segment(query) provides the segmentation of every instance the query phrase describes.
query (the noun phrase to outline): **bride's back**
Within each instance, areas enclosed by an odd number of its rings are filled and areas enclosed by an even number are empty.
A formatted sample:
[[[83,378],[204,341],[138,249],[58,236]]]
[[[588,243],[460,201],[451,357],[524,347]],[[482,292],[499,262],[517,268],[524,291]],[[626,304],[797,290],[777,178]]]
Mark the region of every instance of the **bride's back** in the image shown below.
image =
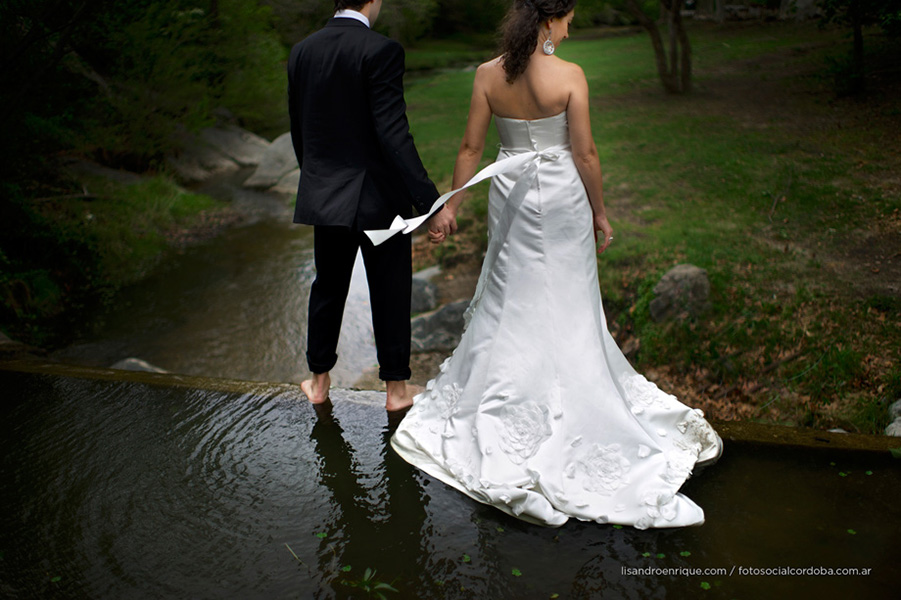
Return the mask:
[[[554,56],[547,56],[537,53],[531,57],[528,68],[511,83],[507,82],[502,60],[498,58],[480,66],[479,70],[483,76],[485,94],[492,112],[497,116],[516,119],[531,120],[553,116],[564,112],[567,108],[573,87],[572,82],[577,67]]]

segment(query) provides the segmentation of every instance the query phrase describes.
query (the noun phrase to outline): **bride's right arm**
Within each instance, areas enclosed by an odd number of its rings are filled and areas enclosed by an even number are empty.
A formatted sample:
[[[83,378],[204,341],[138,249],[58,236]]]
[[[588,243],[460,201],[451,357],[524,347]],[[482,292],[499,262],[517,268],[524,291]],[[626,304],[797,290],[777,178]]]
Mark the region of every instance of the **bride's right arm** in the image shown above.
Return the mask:
[[[486,88],[486,82],[491,63],[479,66],[476,72],[466,128],[456,159],[453,178],[453,189],[459,188],[471,179],[476,173],[483,153],[487,131],[490,124],[492,114],[488,100]],[[461,192],[447,202],[455,215],[465,196]]]
[[[452,183],[452,189],[459,189],[475,175],[483,153],[486,135],[492,115],[486,92],[486,80],[490,63],[479,67],[476,72],[466,129],[456,158]],[[446,209],[434,214],[440,219],[446,219],[453,222],[450,233],[454,233],[456,229],[456,215],[465,198],[465,192],[460,192],[447,201]],[[435,223],[435,227],[429,227],[431,242],[439,243],[447,237],[441,231],[441,223]]]

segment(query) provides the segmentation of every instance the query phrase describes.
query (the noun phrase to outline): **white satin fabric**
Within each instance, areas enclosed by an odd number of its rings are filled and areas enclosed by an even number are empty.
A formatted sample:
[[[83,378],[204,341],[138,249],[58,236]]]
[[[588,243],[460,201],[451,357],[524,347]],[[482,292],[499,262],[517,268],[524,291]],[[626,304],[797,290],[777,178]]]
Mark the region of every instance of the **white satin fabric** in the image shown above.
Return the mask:
[[[703,524],[703,510],[678,491],[700,457],[715,456],[719,439],[700,411],[688,408],[641,376],[629,364],[607,330],[598,284],[595,242],[590,205],[571,153],[566,113],[545,119],[526,121],[494,117],[503,146],[497,160],[524,156],[523,167],[493,177],[489,198],[489,248],[461,342],[411,408],[391,440],[396,451],[410,463],[477,500],[533,523],[558,527],[570,517],[647,528]]]

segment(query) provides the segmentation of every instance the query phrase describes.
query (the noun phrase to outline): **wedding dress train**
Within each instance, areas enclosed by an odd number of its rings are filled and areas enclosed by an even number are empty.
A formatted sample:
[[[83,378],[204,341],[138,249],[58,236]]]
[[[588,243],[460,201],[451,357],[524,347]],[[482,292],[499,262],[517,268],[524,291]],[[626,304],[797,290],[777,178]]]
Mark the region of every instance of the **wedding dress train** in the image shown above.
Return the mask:
[[[522,154],[524,167],[493,177],[489,198],[489,244],[476,293],[467,314],[467,327],[459,345],[414,404],[392,438],[392,446],[407,461],[471,497],[533,523],[559,527],[570,517],[641,528],[697,525],[704,522],[703,509],[678,491],[699,461],[712,461],[720,454],[722,441],[700,412],[680,403],[633,369],[608,333],[598,284],[596,252],[590,204],[572,156],[566,112],[550,118],[528,121],[494,117],[503,144],[497,161]]]

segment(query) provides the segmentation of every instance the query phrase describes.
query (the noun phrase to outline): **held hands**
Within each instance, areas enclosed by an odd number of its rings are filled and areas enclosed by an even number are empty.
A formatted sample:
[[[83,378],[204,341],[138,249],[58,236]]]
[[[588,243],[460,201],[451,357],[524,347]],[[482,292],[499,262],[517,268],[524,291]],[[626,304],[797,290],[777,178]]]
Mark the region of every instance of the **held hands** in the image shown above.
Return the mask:
[[[613,228],[609,223],[605,215],[599,215],[595,214],[593,218],[593,223],[595,234],[596,244],[600,243],[597,250],[598,254],[603,253],[607,248],[613,239]]]
[[[456,214],[454,210],[446,204],[428,220],[428,233],[431,244],[439,244],[446,240],[449,236],[455,233],[457,229]]]

